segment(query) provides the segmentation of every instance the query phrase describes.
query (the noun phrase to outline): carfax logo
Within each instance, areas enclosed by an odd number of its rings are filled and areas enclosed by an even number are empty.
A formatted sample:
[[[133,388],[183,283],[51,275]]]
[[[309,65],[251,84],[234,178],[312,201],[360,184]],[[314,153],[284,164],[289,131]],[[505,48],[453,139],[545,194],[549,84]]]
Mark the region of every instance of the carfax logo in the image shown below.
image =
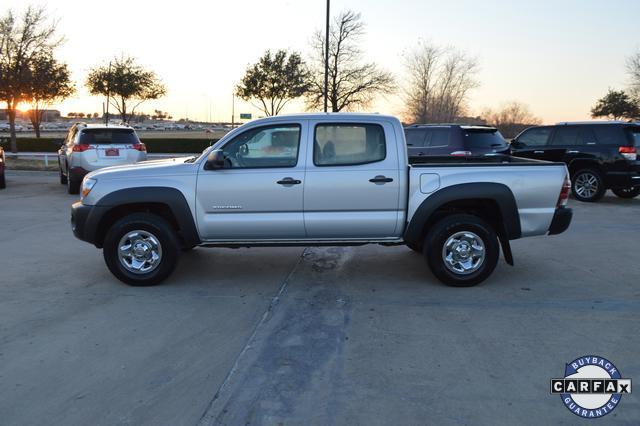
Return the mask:
[[[592,355],[580,357],[566,364],[564,378],[551,379],[551,394],[560,394],[565,406],[573,413],[584,418],[597,418],[608,414],[617,407],[623,394],[630,394],[632,386],[631,379],[623,379],[619,371],[614,364],[604,358]]]

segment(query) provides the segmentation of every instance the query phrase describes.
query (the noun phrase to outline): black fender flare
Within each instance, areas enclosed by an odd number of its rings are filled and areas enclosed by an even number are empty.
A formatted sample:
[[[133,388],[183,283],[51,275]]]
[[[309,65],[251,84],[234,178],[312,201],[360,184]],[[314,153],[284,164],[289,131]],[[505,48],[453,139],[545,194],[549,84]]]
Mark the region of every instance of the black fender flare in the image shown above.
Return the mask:
[[[147,203],[167,205],[179,228],[179,232],[185,246],[191,247],[201,243],[197,229],[190,207],[183,193],[176,188],[168,187],[136,187],[117,190],[106,195],[99,200],[89,213],[85,227],[85,239],[100,247],[103,241],[99,241],[100,224],[108,213],[115,208],[129,204],[143,205]]]
[[[420,244],[426,231],[425,227],[433,214],[441,207],[450,202],[469,200],[486,200],[495,201],[500,211],[502,218],[502,229],[495,229],[503,241],[521,238],[521,225],[517,205],[512,191],[505,184],[486,182],[473,183],[459,184],[446,187],[437,191],[425,199],[415,212],[404,233],[404,240],[409,243]]]

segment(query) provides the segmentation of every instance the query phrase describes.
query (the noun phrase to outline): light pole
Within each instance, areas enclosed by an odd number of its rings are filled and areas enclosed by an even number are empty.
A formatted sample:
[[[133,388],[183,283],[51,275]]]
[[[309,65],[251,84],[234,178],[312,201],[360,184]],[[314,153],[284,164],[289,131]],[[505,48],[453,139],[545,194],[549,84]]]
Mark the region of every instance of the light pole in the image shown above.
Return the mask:
[[[328,78],[329,56],[329,40],[330,18],[330,0],[327,0],[326,11],[326,21],[325,44],[325,55],[324,74],[324,112],[326,113],[328,109]]]

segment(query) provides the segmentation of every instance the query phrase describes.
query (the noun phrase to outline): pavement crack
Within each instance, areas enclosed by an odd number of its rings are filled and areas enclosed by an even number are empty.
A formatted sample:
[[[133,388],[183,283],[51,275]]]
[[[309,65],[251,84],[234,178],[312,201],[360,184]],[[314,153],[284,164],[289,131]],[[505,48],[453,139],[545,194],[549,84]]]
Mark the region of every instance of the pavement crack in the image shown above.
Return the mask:
[[[282,282],[277,293],[272,298],[267,308],[254,328],[245,345],[239,353],[234,362],[234,364],[227,374],[224,380],[218,389],[198,422],[198,426],[213,425],[217,416],[213,411],[215,403],[220,397],[235,373],[238,371],[240,362],[246,353],[251,347],[258,333],[261,329],[268,321],[279,302],[282,295],[286,290],[291,278],[303,260],[307,250],[306,247],[302,252],[293,266]]]

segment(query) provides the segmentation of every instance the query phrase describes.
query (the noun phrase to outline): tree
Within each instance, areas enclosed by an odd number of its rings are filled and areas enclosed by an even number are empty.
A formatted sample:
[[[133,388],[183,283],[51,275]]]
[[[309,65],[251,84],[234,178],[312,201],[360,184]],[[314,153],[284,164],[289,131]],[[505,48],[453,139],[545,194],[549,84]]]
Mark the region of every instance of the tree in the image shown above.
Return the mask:
[[[236,88],[236,95],[245,100],[257,99],[261,104],[255,106],[269,116],[277,115],[288,102],[305,94],[309,90],[308,73],[305,64],[300,55],[295,52],[289,53],[284,50],[278,50],[273,56],[268,49],[258,62],[248,67],[243,78]]]
[[[365,31],[365,25],[361,19],[361,15],[352,11],[344,11],[334,18],[329,35],[329,59],[328,104],[333,112],[357,110],[369,106],[377,95],[391,93],[396,87],[392,74],[382,70],[374,63],[363,63],[363,50],[358,46]],[[321,31],[316,31],[311,42],[311,46],[313,51],[310,88],[307,94],[307,109],[321,109],[324,101],[325,34]]]
[[[28,73],[27,80],[29,84],[25,93],[25,97],[31,105],[31,109],[29,112],[29,118],[34,128],[37,138],[40,138],[40,127],[45,109],[54,102],[61,100],[71,95],[75,90],[70,78],[70,74],[66,64],[57,62],[49,50],[35,56],[28,67]]]
[[[6,103],[10,129],[12,152],[17,152],[17,144],[15,128],[16,110],[18,103],[27,100],[29,89],[29,69],[32,61],[41,54],[52,52],[63,40],[56,37],[56,22],[48,22],[44,8],[28,7],[20,19],[16,18],[11,10],[0,20],[0,99]]]
[[[623,91],[617,91],[609,89],[608,93],[602,98],[598,100],[596,104],[591,110],[591,115],[593,118],[600,117],[608,117],[617,120],[624,118],[633,119],[640,116],[640,109],[636,103],[631,98],[628,94]]]
[[[503,135],[508,138],[512,138],[526,128],[535,125],[541,124],[542,120],[534,115],[530,110],[528,106],[516,101],[512,101],[503,105],[499,110],[495,111],[489,108],[485,109],[480,116],[489,124],[498,128]]]
[[[100,66],[91,70],[86,80],[86,85],[91,94],[109,97],[109,104],[117,110],[123,122],[128,123],[131,116],[139,105],[148,100],[158,99],[166,94],[166,89],[154,72],[145,69],[136,63],[132,57],[115,58],[109,65]]]
[[[406,54],[404,63],[407,76],[407,84],[404,89],[405,95],[405,120],[412,123],[452,122],[464,113],[470,91],[479,85],[476,77],[478,70],[477,60],[453,48],[444,48],[425,42],[419,42],[415,49]]]
[[[640,104],[640,49],[635,53],[627,58],[626,69],[627,67],[627,72],[630,78],[630,93],[634,101],[637,105]]]

